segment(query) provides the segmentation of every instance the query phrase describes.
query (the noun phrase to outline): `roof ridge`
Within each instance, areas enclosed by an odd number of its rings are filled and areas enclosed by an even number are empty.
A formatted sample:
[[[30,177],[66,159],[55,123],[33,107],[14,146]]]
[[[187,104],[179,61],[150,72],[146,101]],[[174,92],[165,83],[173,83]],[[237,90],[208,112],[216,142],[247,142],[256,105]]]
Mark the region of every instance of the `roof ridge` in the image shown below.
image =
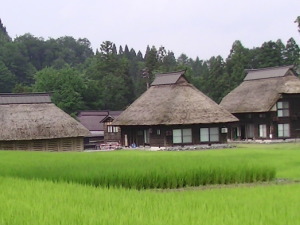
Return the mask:
[[[179,71],[175,71],[162,73],[158,73],[154,76],[158,76],[159,74],[159,76],[164,75],[179,74],[178,73],[184,74],[186,70],[181,70]]]
[[[0,93],[0,96],[4,96],[2,97],[9,96],[24,96],[39,95],[51,95],[50,93],[44,92],[29,92],[27,93]]]
[[[266,67],[262,68],[250,69],[245,69],[246,72],[249,72],[263,70],[268,70],[281,69],[286,68],[293,69],[294,67],[294,65],[285,65],[287,66],[282,66]]]

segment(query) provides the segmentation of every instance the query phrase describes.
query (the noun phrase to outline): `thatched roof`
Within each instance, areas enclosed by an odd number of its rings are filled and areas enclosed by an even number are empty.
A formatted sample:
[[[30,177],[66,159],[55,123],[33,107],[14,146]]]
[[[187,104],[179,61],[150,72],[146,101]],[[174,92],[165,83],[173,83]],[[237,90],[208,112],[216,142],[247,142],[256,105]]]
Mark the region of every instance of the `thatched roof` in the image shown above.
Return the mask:
[[[250,70],[247,75],[243,82],[226,96],[223,99],[220,104],[222,106],[232,113],[262,112],[266,112],[271,110],[274,105],[280,98],[282,94],[300,94],[300,80],[295,76],[296,74],[290,66],[288,67],[280,67],[268,68],[257,70]],[[262,76],[259,79],[258,75]]]
[[[221,107],[208,97],[201,92],[186,80],[182,71],[177,73],[162,74],[157,75],[156,78],[149,89],[143,94],[122,113],[113,123],[115,125],[166,125],[189,124],[198,124],[223,123],[237,121],[237,118]],[[175,79],[171,79],[173,75]],[[164,82],[167,80],[171,82]]]
[[[90,133],[86,128],[73,118],[54,105],[53,103],[44,103],[40,101],[39,103],[33,103],[29,104],[25,103],[19,104],[6,102],[6,103],[0,104],[0,140],[24,140],[45,139],[88,136]],[[26,96],[20,95],[22,99]],[[33,96],[34,99],[38,96]],[[29,97],[28,102],[30,102]]]

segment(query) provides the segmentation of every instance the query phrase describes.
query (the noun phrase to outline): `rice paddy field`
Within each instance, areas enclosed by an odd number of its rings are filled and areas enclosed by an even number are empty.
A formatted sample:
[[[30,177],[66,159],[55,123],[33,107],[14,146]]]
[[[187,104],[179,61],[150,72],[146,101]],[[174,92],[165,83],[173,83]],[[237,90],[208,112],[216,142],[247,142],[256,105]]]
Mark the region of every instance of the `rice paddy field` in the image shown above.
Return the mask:
[[[250,145],[241,145],[233,149],[180,152],[162,152],[124,151],[84,153],[74,152],[63,153],[0,151],[0,225],[29,224],[131,224],[216,224],[221,225],[234,224],[300,224],[300,218],[300,143],[291,143],[289,144]]]

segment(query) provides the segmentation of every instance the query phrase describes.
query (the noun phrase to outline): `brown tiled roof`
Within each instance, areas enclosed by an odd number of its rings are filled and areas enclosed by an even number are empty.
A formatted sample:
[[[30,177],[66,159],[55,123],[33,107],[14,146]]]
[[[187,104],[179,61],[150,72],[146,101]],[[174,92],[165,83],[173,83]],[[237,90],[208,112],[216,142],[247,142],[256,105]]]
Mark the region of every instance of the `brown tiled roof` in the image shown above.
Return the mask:
[[[178,80],[184,73],[184,71],[180,71],[178,72],[174,72],[162,74],[157,74],[154,81],[152,82],[151,86],[162,85],[171,84],[175,84]]]
[[[78,116],[77,118],[88,130],[93,131],[102,131],[104,130],[103,123],[101,123],[107,116],[111,116],[114,118],[115,118],[120,115],[122,111],[113,111],[105,110],[102,110],[98,111],[81,111]]]
[[[293,68],[293,66],[283,66],[281,67],[276,67],[264,68],[260,69],[246,70],[248,72],[246,77],[245,77],[244,81],[251,80],[264,79],[268,78],[281,77],[285,76],[289,70]]]

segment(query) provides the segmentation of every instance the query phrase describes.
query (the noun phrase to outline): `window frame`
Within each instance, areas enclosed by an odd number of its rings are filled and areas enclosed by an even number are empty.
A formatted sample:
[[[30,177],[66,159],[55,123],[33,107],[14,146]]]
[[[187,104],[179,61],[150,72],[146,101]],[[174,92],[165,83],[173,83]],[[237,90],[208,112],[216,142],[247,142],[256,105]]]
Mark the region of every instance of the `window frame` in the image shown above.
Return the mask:
[[[156,130],[156,135],[160,136],[161,134],[161,130],[159,129]]]
[[[259,137],[262,138],[267,138],[267,124],[259,124]]]
[[[108,125],[107,126],[107,132],[110,133],[118,133],[119,131],[118,126]]]
[[[220,131],[219,127],[202,127],[204,128],[200,128],[200,142],[207,142],[205,143],[212,142],[220,142]],[[205,139],[203,138],[204,136],[205,138]],[[217,137],[217,139],[214,138]],[[203,133],[203,137],[202,135]],[[216,131],[218,132],[215,132]]]
[[[173,144],[191,144],[192,142],[192,128],[178,128],[176,129],[172,129],[172,133],[173,139],[172,137]],[[177,138],[177,140],[175,139],[173,138]],[[187,132],[189,133],[186,133]],[[175,134],[177,135],[174,135]]]
[[[288,123],[281,123],[277,125],[277,134],[279,138],[286,138],[290,137],[290,124]],[[280,129],[280,126],[282,126],[282,129]],[[282,135],[280,135],[280,132],[282,132]]]
[[[278,102],[277,103],[277,117],[289,117],[290,115],[290,106],[288,101],[280,101]]]

